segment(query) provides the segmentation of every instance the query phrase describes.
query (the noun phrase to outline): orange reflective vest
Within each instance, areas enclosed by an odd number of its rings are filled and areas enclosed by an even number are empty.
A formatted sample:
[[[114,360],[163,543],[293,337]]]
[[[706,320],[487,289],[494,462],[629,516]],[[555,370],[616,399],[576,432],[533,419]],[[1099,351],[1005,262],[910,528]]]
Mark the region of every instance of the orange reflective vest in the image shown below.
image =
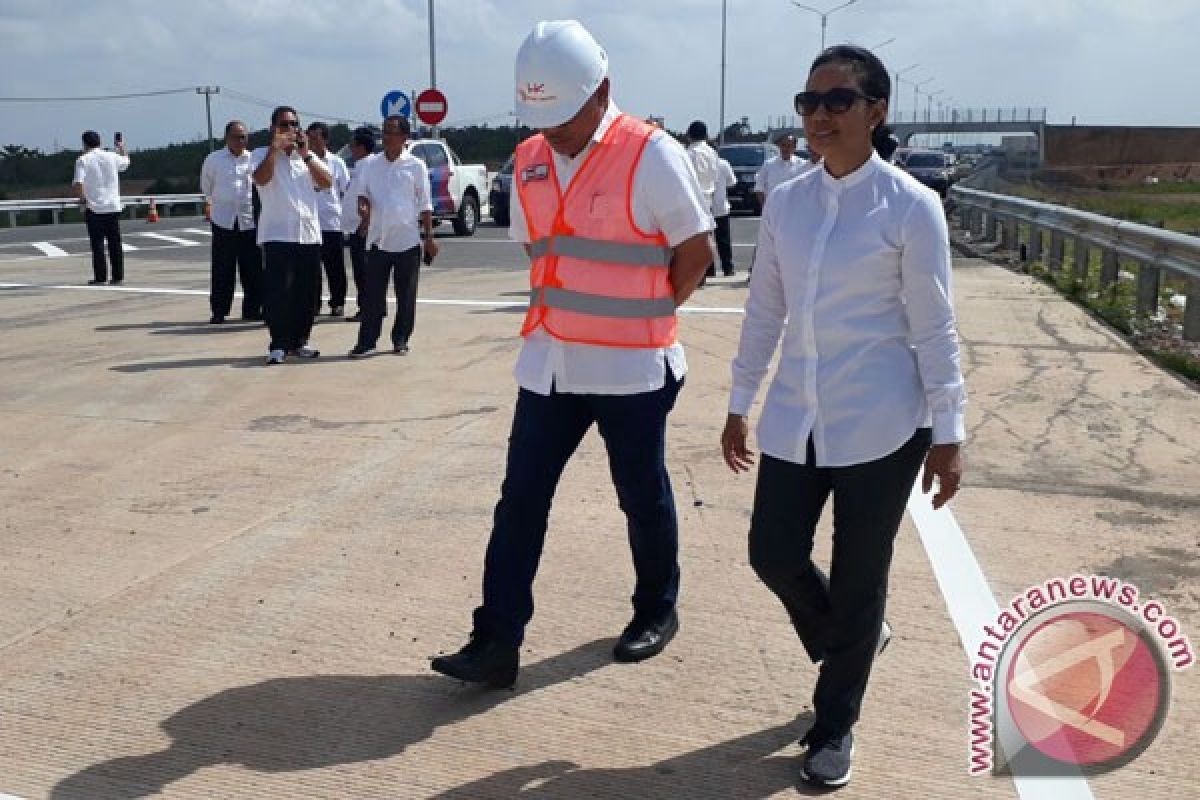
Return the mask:
[[[671,251],[663,234],[640,231],[632,216],[633,175],[654,128],[623,113],[613,122],[601,141],[595,143],[564,193],[560,189],[550,146],[540,133],[517,147],[513,178],[528,224],[532,263],[530,275],[531,299],[521,332],[524,337],[540,327],[558,340],[611,347],[658,348],[675,343],[677,330],[674,295],[669,276]]]

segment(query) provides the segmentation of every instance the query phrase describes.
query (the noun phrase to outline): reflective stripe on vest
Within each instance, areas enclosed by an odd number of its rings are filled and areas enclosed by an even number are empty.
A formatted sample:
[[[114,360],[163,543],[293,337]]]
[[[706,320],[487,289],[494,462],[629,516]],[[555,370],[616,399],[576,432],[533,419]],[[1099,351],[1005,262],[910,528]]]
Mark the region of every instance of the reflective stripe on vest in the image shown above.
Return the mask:
[[[647,245],[615,242],[585,237],[565,235],[558,235],[540,239],[530,244],[530,256],[535,259],[546,255],[556,255],[602,262],[626,264],[633,266],[662,267],[669,266],[671,259],[671,249],[655,245]]]
[[[553,308],[594,316],[627,319],[670,317],[675,313],[676,307],[673,298],[653,298],[649,299],[629,298],[620,298],[592,294],[554,287],[544,287],[531,291],[530,306]]]

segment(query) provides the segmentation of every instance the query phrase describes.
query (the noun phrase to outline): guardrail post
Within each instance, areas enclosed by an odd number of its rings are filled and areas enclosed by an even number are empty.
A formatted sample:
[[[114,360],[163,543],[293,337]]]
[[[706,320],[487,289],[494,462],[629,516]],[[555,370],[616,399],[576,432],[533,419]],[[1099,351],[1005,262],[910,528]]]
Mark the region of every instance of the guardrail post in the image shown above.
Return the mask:
[[[1065,239],[1061,233],[1054,231],[1051,235],[1049,261],[1048,265],[1051,271],[1058,271],[1062,269],[1064,263],[1065,251]]]
[[[984,231],[984,239],[989,242],[997,240],[998,217],[994,211],[988,210],[986,217]]]
[[[1193,278],[1188,281],[1183,323],[1183,338],[1188,341],[1200,341],[1200,279]]]
[[[1103,258],[1100,276],[1100,285],[1103,290],[1116,284],[1119,279],[1119,258],[1117,252],[1113,250],[1105,250],[1103,254]]]
[[[984,226],[984,214],[981,208],[975,207],[972,212],[971,231],[976,238],[982,237]]]
[[[1089,272],[1090,252],[1087,244],[1082,238],[1076,238],[1074,242],[1072,266],[1072,277],[1080,281],[1086,281]]]
[[[1042,258],[1042,230],[1035,224],[1031,224],[1029,238],[1029,247],[1028,254],[1030,262],[1039,262]]]
[[[1139,263],[1137,275],[1137,294],[1136,307],[1138,312],[1142,314],[1155,314],[1158,309],[1158,298],[1160,286],[1161,274],[1159,269],[1144,263]]]
[[[53,209],[51,212],[52,219],[52,223],[56,225],[60,224],[61,220],[61,211],[58,209]]]
[[[17,211],[9,211],[8,213],[9,223],[11,228],[15,228],[18,226],[17,219]]]

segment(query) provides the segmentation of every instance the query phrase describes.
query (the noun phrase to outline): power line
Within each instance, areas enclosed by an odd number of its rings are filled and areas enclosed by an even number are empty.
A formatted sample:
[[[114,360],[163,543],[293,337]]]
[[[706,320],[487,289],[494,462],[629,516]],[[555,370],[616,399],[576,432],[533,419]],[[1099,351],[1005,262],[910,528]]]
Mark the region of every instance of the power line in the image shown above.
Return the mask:
[[[276,102],[257,97],[237,90],[226,87],[222,90],[229,98],[251,105],[273,109],[281,104]],[[343,123],[349,125],[359,125],[363,120],[346,118],[297,108],[298,113],[308,117]]]
[[[137,98],[187,93],[193,92],[195,88],[168,89],[133,93],[109,95],[67,97],[0,97],[0,102],[21,103],[100,101]]]

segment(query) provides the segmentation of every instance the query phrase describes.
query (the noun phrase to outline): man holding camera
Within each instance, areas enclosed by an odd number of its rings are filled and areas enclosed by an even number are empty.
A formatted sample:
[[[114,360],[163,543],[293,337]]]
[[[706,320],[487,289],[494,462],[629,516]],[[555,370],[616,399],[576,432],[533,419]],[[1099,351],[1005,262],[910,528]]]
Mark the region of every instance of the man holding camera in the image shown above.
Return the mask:
[[[105,258],[105,242],[112,265],[112,286],[123,282],[123,254],[119,224],[119,218],[123,209],[120,195],[118,173],[128,168],[130,160],[126,154],[120,132],[114,138],[114,153],[102,149],[100,134],[90,130],[81,134],[85,151],[76,161],[72,187],[84,210],[85,220],[92,252],[94,278],[88,281],[89,286],[104,284],[108,270]]]
[[[309,149],[307,137],[300,127],[297,112],[289,106],[279,106],[271,114],[271,141],[269,146],[256,149],[253,154],[253,177],[262,204],[257,239],[263,250],[264,266],[264,312],[271,337],[266,364],[281,364],[289,354],[302,358],[316,358],[320,353],[307,342],[314,322],[319,282],[321,236],[315,187],[319,190],[331,188],[332,177],[327,167]]]

